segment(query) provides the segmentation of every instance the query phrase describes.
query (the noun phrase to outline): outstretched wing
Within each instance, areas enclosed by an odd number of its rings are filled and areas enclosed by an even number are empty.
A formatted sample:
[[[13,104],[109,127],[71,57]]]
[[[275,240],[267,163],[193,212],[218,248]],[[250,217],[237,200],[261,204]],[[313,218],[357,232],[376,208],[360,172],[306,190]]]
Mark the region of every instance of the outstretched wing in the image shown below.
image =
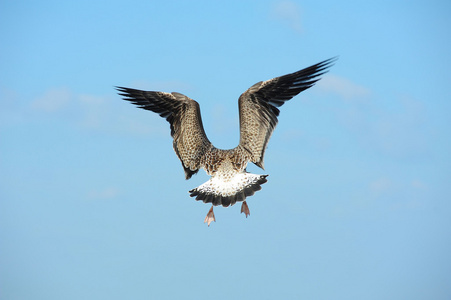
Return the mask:
[[[264,168],[263,158],[266,147],[270,137],[278,121],[279,109],[284,103],[301,92],[311,87],[320,79],[319,76],[327,72],[327,68],[331,67],[336,58],[329,59],[296,72],[255,84],[240,96],[239,101],[240,131],[240,145],[250,153],[251,161],[261,168]]]
[[[173,146],[176,153],[181,161],[185,171],[185,176],[187,180],[202,167],[201,162],[201,157],[210,149],[211,144],[206,135],[202,123],[199,105],[196,101],[180,93],[170,93],[150,91],[145,91],[121,87],[116,87],[123,99],[131,102],[140,108],[152,111],[158,114],[169,122],[173,139]]]

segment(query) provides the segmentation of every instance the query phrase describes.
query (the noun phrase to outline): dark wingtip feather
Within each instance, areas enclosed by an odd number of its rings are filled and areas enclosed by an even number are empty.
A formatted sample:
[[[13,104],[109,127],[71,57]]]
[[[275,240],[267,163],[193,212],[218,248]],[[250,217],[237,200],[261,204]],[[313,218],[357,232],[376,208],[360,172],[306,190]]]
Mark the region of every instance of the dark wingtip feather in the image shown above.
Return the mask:
[[[117,86],[113,87],[117,90],[119,95],[129,97],[131,96],[134,91],[135,93],[139,90],[123,87]]]
[[[334,56],[334,57],[327,59],[315,65],[314,66],[318,69],[317,71],[321,72],[322,70],[326,70],[333,66],[337,60],[338,60],[339,56]],[[322,74],[324,74],[323,72]]]

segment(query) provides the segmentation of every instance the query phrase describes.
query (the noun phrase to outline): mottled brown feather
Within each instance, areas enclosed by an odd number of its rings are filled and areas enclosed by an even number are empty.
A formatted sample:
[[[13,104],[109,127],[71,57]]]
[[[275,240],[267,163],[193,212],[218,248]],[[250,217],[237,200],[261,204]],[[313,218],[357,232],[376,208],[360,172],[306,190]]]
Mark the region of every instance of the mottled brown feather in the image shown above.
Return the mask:
[[[225,181],[229,180],[237,173],[244,172],[249,160],[263,169],[263,160],[266,147],[270,137],[278,121],[279,107],[302,91],[311,87],[319,80],[319,76],[325,73],[336,59],[332,58],[296,72],[255,84],[240,96],[239,101],[240,131],[240,142],[238,146],[229,150],[223,150],[215,148],[208,139],[203,128],[199,105],[196,101],[180,93],[170,93],[151,91],[144,91],[122,87],[117,87],[119,94],[129,101],[141,108],[155,112],[166,119],[170,124],[174,149],[184,168],[187,180],[201,168],[205,168],[207,174],[214,176],[216,172],[220,172]],[[258,184],[263,184],[261,180]],[[247,195],[246,191],[243,195]]]
[[[185,176],[187,180],[200,169],[204,167],[203,162],[205,161],[203,158],[206,153],[211,150],[212,145],[208,139],[205,133],[202,122],[199,105],[196,101],[182,94],[173,92],[173,93],[146,91],[121,87],[116,87],[120,95],[140,108],[155,112],[166,119],[170,124],[174,150],[181,161],[185,171]]]

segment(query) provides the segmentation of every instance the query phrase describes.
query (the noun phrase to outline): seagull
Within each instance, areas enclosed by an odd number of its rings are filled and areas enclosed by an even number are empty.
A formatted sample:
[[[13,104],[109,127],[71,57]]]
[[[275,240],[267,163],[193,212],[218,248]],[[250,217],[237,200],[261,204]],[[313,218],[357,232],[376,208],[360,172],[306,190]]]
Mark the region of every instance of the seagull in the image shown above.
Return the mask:
[[[279,107],[303,91],[311,87],[319,80],[321,75],[325,74],[338,58],[331,58],[296,72],[254,84],[240,96],[238,101],[240,126],[240,138],[238,146],[232,149],[225,150],[214,147],[207,137],[203,127],[199,104],[194,100],[180,93],[174,92],[146,91],[123,87],[116,87],[118,94],[128,101],[142,109],[149,110],[158,114],[169,122],[174,150],[181,162],[185,173],[185,179],[189,179],[201,169],[205,170],[210,177],[208,181],[189,191],[191,197],[212,205],[204,221],[209,226],[212,221],[216,222],[213,207],[221,205],[225,207],[233,205],[237,202],[242,202],[241,211],[247,217],[251,214],[245,199],[261,189],[261,185],[267,182],[266,175],[260,175],[249,173],[245,170],[250,161],[264,170],[264,156],[267,144],[278,122]]]

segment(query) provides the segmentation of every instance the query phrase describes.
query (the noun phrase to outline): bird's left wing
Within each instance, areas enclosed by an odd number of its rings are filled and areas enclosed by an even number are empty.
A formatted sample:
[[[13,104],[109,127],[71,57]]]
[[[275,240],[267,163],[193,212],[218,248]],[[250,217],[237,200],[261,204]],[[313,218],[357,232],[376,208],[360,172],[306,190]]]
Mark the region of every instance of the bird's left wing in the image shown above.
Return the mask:
[[[263,168],[264,153],[270,137],[278,121],[279,109],[277,108],[301,92],[311,87],[320,79],[319,76],[327,72],[328,69],[337,58],[332,58],[293,73],[278,77],[265,81],[256,83],[240,96],[239,101],[240,133],[240,146],[244,148],[250,155],[250,160],[258,166]]]
[[[180,93],[171,93],[151,91],[145,91],[121,87],[116,88],[123,99],[129,101],[143,109],[152,111],[158,114],[169,122],[173,139],[174,150],[181,161],[185,171],[185,176],[188,180],[193,174],[197,173],[199,169],[203,167],[202,163],[204,154],[210,149],[211,144],[206,135],[202,123],[199,105],[196,101]]]

